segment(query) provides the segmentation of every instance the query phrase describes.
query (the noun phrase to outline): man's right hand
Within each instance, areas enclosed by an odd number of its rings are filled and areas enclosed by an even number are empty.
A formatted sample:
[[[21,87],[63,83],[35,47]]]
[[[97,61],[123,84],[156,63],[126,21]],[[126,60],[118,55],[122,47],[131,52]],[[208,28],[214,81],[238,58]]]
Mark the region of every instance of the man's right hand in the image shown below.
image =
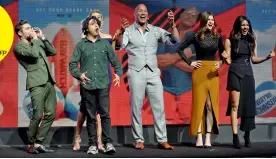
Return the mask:
[[[34,27],[34,32],[36,33],[38,38],[42,40],[46,39],[45,38],[44,34],[43,33],[40,28],[36,27],[35,29]]]
[[[87,71],[83,73],[82,73],[80,77],[81,80],[84,85],[86,84],[86,82],[90,83],[90,79],[87,77],[86,78]]]
[[[37,34],[33,29],[30,31],[31,38],[32,37],[34,39],[38,39]]]

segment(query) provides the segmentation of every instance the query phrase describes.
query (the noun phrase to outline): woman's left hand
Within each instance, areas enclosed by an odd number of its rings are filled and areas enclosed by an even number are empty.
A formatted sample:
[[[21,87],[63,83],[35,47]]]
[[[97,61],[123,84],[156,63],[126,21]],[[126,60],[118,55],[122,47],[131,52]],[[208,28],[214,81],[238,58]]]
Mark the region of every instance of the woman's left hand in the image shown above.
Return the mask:
[[[222,66],[222,61],[218,61],[215,65],[217,70],[218,69]]]
[[[268,59],[274,57],[275,56],[275,52],[273,51],[271,51],[267,57]]]

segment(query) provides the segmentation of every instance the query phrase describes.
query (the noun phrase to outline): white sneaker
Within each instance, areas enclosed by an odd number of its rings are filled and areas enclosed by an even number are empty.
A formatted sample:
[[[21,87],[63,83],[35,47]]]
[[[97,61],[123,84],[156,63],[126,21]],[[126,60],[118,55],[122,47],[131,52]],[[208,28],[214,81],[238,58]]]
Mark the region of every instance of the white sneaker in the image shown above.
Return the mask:
[[[98,152],[97,147],[95,146],[90,146],[87,152],[87,154],[97,154]]]
[[[106,148],[106,153],[108,154],[112,154],[116,153],[116,149],[115,148],[111,143],[108,143],[104,146],[106,146],[105,150]]]

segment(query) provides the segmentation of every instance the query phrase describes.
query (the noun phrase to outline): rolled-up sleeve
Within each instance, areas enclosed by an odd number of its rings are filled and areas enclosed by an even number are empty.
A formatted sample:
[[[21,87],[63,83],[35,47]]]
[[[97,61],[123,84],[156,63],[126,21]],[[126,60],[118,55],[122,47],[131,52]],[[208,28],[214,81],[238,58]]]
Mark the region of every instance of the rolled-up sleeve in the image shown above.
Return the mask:
[[[129,31],[127,28],[123,34],[123,37],[122,44],[120,48],[120,50],[126,48],[129,42],[130,34],[129,35]]]

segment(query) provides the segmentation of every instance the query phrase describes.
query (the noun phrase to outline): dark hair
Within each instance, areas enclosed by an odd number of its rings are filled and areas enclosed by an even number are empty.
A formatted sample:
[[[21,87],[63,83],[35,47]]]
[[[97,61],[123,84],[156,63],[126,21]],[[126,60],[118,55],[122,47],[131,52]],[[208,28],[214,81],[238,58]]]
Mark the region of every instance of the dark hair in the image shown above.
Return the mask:
[[[21,31],[22,27],[24,24],[28,24],[29,22],[26,20],[20,20],[19,23],[16,24],[15,28],[15,32],[20,38],[20,34],[19,36],[18,32]]]
[[[237,17],[234,23],[232,31],[230,33],[229,39],[231,42],[231,49],[238,53],[239,49],[239,45],[238,45],[241,38],[242,37],[241,32],[241,26],[243,21],[246,20],[248,22],[249,26],[249,31],[247,35],[246,36],[252,54],[254,52],[255,44],[255,33],[253,31],[250,20],[245,16],[240,16],[238,17]]]
[[[82,31],[84,34],[85,35],[89,34],[88,33],[88,29],[89,21],[92,19],[97,22],[98,25],[101,26],[101,22],[98,20],[99,19],[94,16],[90,16],[88,17],[83,21],[82,26]]]
[[[210,12],[203,12],[200,17],[200,24],[198,32],[199,34],[198,33],[200,40],[203,40],[205,37],[205,33],[207,30],[206,24],[207,24],[209,16],[213,16],[214,19],[214,15]],[[214,38],[218,38],[219,36],[216,28],[215,27],[216,27],[216,23],[214,23],[214,26],[211,31],[211,33]]]

